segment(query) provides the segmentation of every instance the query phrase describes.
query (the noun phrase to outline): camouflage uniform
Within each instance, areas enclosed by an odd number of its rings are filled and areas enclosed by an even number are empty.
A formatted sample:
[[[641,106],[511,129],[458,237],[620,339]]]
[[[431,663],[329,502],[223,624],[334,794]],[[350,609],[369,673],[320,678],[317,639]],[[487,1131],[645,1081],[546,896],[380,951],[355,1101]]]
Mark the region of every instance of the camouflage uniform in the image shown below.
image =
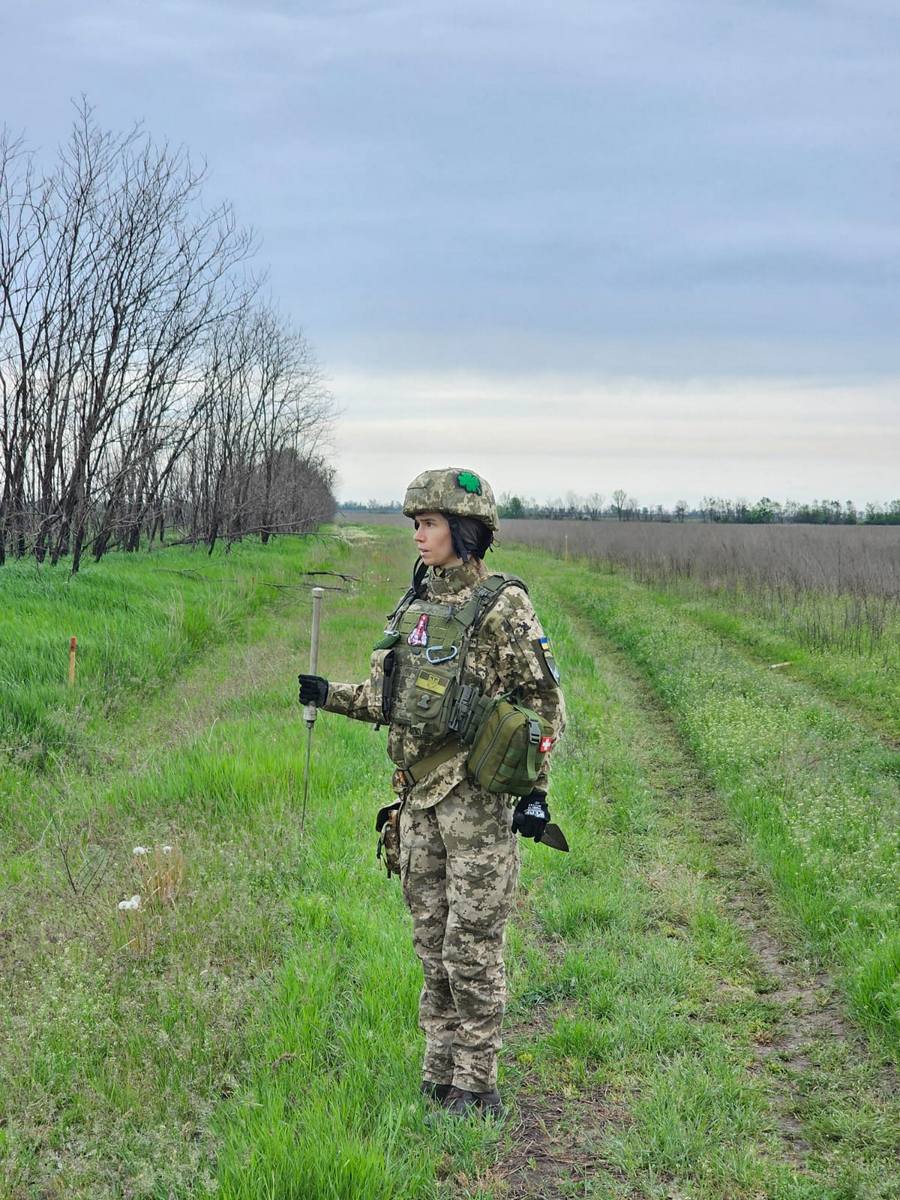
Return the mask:
[[[462,749],[407,792],[401,816],[401,877],[405,899],[413,918],[414,945],[425,974],[420,1001],[420,1025],[427,1039],[423,1078],[475,1092],[489,1092],[495,1085],[505,993],[503,954],[506,922],[513,902],[519,867],[518,843],[511,830],[512,810],[519,797],[488,793],[466,777],[466,750]],[[486,694],[497,695],[516,689],[520,701],[543,716],[560,736],[566,723],[563,697],[539,644],[543,633],[526,592],[513,586],[501,592],[479,628],[466,657],[464,680],[478,683]],[[425,599],[463,604],[489,572],[478,558],[458,566],[430,569],[421,588]],[[372,723],[381,720],[381,700],[368,681],[358,685],[330,683],[325,709]],[[407,726],[390,725],[387,753],[401,767],[427,756],[438,744],[414,735]],[[535,787],[547,791],[547,760]]]

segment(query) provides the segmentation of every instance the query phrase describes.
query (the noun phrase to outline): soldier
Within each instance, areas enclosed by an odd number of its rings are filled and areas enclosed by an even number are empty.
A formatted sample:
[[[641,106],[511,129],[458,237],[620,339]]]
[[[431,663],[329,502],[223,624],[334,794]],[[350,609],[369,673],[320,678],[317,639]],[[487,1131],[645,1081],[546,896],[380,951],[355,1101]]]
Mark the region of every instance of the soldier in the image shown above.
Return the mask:
[[[504,940],[518,878],[519,856],[515,833],[540,841],[550,817],[546,799],[550,749],[565,727],[565,710],[557,668],[522,581],[489,573],[483,561],[499,524],[490,484],[473,472],[450,468],[423,472],[408,487],[402,512],[414,520],[418,558],[411,588],[401,600],[373,654],[371,677],[361,684],[330,683],[320,676],[300,675],[300,700],[355,719],[389,724],[388,754],[397,765],[393,784],[399,795],[400,876],[405,900],[412,916],[414,946],[425,973],[418,1014],[426,1045],[421,1088],[424,1095],[459,1117],[471,1113],[502,1115],[503,1109],[495,1083],[505,1000]],[[460,698],[482,697],[488,703],[508,695],[540,718],[542,730],[533,781],[514,795],[487,789],[472,777],[470,746],[461,740]],[[457,696],[456,708],[447,709],[447,696]]]

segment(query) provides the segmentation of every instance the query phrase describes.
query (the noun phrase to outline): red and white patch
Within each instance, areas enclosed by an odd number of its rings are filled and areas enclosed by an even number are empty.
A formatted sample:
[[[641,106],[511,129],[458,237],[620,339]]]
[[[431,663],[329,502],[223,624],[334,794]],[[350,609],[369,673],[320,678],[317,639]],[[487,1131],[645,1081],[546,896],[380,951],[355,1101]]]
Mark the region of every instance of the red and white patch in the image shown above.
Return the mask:
[[[552,748],[555,742],[555,736],[547,735],[541,737],[539,745],[539,753],[548,753]]]
[[[427,629],[429,618],[429,614],[422,614],[419,618],[415,627],[407,639],[409,646],[426,646],[428,643],[428,636]]]

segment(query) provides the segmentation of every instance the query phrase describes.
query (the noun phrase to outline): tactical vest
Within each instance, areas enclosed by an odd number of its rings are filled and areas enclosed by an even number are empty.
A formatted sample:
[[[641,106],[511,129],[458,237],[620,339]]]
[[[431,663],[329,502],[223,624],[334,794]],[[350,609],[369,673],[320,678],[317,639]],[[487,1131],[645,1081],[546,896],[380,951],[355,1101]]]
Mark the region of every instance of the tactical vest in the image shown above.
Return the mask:
[[[468,647],[477,628],[502,591],[513,585],[528,590],[519,578],[492,573],[475,588],[470,598],[461,604],[422,600],[411,587],[389,618],[387,626],[372,655],[371,671],[374,695],[380,695],[384,723],[402,724],[429,741],[454,736],[466,741],[475,721],[483,714],[483,698],[476,687],[464,685],[463,675]]]

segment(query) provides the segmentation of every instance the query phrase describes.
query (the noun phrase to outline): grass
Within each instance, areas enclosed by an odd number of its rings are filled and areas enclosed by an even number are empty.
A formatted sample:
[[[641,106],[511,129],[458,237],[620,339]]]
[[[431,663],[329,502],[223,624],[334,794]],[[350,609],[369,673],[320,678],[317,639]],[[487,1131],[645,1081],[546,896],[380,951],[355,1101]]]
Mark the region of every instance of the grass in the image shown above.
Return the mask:
[[[787,659],[792,672],[806,677],[835,698],[852,704],[900,737],[900,538],[892,528],[723,526],[698,523],[543,521],[510,521],[502,531],[506,539],[551,550],[560,557],[633,579],[664,602],[776,663]]]
[[[837,967],[856,1016],[894,1051],[900,1039],[900,975],[897,971],[898,942],[898,754],[849,715],[823,700],[814,689],[752,664],[714,632],[703,630],[640,585],[624,577],[570,564],[563,572],[549,555],[540,560],[533,551],[524,562],[546,582],[552,599],[580,613],[615,642],[642,671],[674,717],[685,740],[742,827],[779,888],[785,907],[817,953]]]
[[[298,539],[277,539],[268,547],[251,538],[213,555],[183,547],[142,554],[111,553],[99,564],[87,564],[74,578],[58,567],[26,560],[9,562],[0,571],[0,678],[5,694],[0,716],[0,753],[25,766],[45,767],[52,754],[72,753],[86,714],[104,721],[139,693],[143,698],[179,673],[205,648],[239,632],[244,621],[271,606],[281,587],[301,582],[298,574],[315,544],[314,539],[299,549]],[[67,688],[69,637],[78,637],[76,688]]]
[[[69,738],[43,765],[8,764],[0,778],[9,799],[0,871],[0,1194],[12,1197],[418,1197],[548,1195],[749,1200],[765,1195],[787,1200],[887,1200],[900,1186],[892,1156],[892,1114],[875,1062],[841,1033],[805,1037],[803,1054],[766,1055],[798,1018],[730,910],[737,880],[756,880],[751,850],[733,877],[691,818],[709,788],[680,715],[618,633],[558,586],[556,565],[542,555],[503,555],[496,563],[529,579],[563,669],[572,722],[554,770],[551,804],[574,849],[566,856],[527,844],[519,909],[510,936],[511,1003],[501,1081],[526,1128],[427,1123],[417,1093],[421,1040],[414,1026],[420,976],[396,879],[389,882],[374,861],[374,813],[388,795],[383,733],[324,714],[315,727],[310,809],[305,836],[299,830],[304,736],[295,699],[295,675],[306,657],[307,593],[281,592],[169,666],[166,681],[66,715]],[[334,566],[362,577],[354,593],[328,593],[321,664],[331,678],[361,679],[373,635],[407,579],[408,538],[385,530],[377,543],[285,545],[287,560],[308,570]],[[184,873],[136,918],[118,913],[117,901],[169,877],[165,844],[183,860]],[[793,1119],[802,1124],[803,1150],[788,1137]],[[195,602],[215,606],[217,591],[206,586]],[[251,557],[233,578],[263,570]],[[69,615],[61,600],[56,629],[67,629]],[[62,846],[80,892],[66,881]]]
[[[761,1051],[795,1026],[790,1001],[772,998],[777,986],[728,912],[732,886],[721,871],[722,851],[714,852],[693,823],[706,786],[675,730],[623,655],[563,605],[531,555],[511,564],[527,572],[563,668],[572,718],[565,755],[554,770],[553,811],[573,836],[571,857],[527,854],[523,885],[527,903],[514,937],[512,1025],[515,1032],[508,1078],[515,1081],[525,1111],[529,1096],[562,1095],[579,1127],[563,1155],[581,1165],[574,1173],[581,1194],[602,1196],[789,1197],[889,1196],[899,1183],[892,1161],[891,1106],[883,1100],[876,1064],[859,1065],[851,1046],[824,1031],[804,1042],[804,1061],[764,1060]],[[784,1071],[792,1077],[789,1105],[800,1114],[807,1145],[801,1157],[788,1137],[790,1123],[776,1084]],[[766,892],[750,861],[738,862],[738,876],[756,891]]]
[[[420,1195],[423,1178],[433,1179],[444,1152],[388,1148],[412,1120],[421,1132],[424,1114],[416,1102],[418,1065],[412,1038],[418,981],[398,888],[389,885],[374,864],[373,799],[387,793],[382,733],[321,718],[317,726],[310,816],[305,839],[299,833],[303,733],[296,703],[296,671],[305,658],[305,609],[296,603],[278,613],[261,614],[238,652],[233,644],[220,644],[169,693],[160,692],[107,742],[94,730],[106,767],[31,779],[28,801],[14,822],[19,852],[2,856],[17,876],[0,894],[2,929],[26,932],[0,944],[3,961],[0,1030],[0,1179],[11,1195],[239,1195]],[[115,902],[139,889],[141,862],[131,848],[172,844],[185,859],[185,881],[177,903],[147,914],[140,938],[122,924]],[[398,580],[367,587],[363,604],[329,596],[326,666],[339,672],[349,647],[356,658],[400,585]],[[44,826],[51,812],[79,881],[101,855],[103,867],[83,896],[68,889],[57,845]],[[449,1133],[453,1161],[467,1162],[493,1139],[489,1130]]]
[[[762,598],[748,593],[717,592],[681,584],[651,589],[655,599],[730,642],[742,646],[761,663],[810,682],[829,699],[849,706],[869,721],[874,730],[894,739],[900,738],[900,622],[888,622],[884,637],[872,648],[846,648],[853,638],[826,638],[815,633],[816,623],[828,620],[843,625],[842,601],[822,596],[809,601],[810,613],[795,612],[786,620],[779,611],[772,611]]]

